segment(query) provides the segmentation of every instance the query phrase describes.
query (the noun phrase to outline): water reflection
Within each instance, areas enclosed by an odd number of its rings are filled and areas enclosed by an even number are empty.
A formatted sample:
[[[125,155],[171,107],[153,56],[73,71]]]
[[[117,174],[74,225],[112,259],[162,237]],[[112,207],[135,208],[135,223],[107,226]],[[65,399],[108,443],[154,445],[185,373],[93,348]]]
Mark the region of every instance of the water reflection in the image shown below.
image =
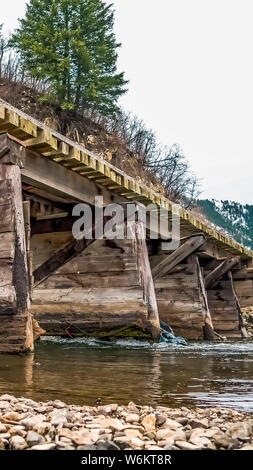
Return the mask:
[[[73,341],[51,339],[50,341],[44,340],[37,346],[35,354],[26,357],[0,356],[0,393],[8,393],[30,397],[36,400],[62,399],[68,403],[94,404],[99,396],[104,403],[117,402],[125,404],[132,400],[139,404],[162,405],[175,407],[180,406],[195,406],[218,405],[253,411],[253,343],[249,341],[245,342],[208,344],[209,343],[193,343],[188,347],[165,345],[152,345],[146,343],[118,341],[113,345],[100,341],[84,339]]]

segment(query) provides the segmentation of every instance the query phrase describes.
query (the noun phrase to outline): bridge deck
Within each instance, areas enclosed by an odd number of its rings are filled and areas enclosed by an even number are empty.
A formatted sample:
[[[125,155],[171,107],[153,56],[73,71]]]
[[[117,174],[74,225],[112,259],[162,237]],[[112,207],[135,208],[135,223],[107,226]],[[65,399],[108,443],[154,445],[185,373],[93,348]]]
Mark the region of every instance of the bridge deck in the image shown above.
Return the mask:
[[[91,198],[93,198],[92,190],[92,186],[87,187],[88,181],[95,183],[99,188],[103,188],[107,194],[109,193],[129,201],[133,200],[138,201],[145,205],[154,204],[168,211],[171,216],[173,209],[173,204],[166,198],[144,185],[130,177],[122,171],[101,158],[95,155],[80,145],[54,131],[40,122],[22,112],[0,99],[0,133],[7,133],[19,141],[23,141],[23,146],[27,149],[35,152],[46,161],[51,160],[59,165],[63,169],[79,175],[83,178],[83,186],[87,192],[91,191]],[[238,255],[243,259],[253,259],[253,252],[232,239],[221,234],[203,223],[182,208],[180,208],[181,227],[186,231],[192,234],[202,232],[205,234],[207,240],[219,248],[232,255]],[[79,184],[78,191],[82,194],[82,185]],[[23,171],[24,177],[27,177],[26,168]],[[37,168],[37,173],[40,174],[40,168]],[[37,161],[39,165],[42,160]]]

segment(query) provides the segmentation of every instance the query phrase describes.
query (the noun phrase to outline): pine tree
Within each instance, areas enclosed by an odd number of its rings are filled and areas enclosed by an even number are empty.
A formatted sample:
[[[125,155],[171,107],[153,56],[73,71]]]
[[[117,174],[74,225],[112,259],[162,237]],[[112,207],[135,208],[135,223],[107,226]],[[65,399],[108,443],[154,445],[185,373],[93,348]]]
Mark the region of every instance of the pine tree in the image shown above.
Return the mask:
[[[107,5],[101,0],[30,0],[27,6],[25,18],[20,21],[20,26],[15,32],[10,43],[19,53],[23,68],[32,76],[46,81],[51,91],[52,96],[65,108],[82,109],[86,107],[93,107],[104,114],[113,114],[117,109],[117,99],[126,92],[125,86],[127,82],[124,78],[124,73],[117,73],[117,49],[121,46],[117,42],[113,31],[114,23],[114,12],[111,5]]]
[[[0,24],[0,79],[2,76],[2,72],[4,57],[5,53],[8,48],[8,41],[3,34],[3,24]]]

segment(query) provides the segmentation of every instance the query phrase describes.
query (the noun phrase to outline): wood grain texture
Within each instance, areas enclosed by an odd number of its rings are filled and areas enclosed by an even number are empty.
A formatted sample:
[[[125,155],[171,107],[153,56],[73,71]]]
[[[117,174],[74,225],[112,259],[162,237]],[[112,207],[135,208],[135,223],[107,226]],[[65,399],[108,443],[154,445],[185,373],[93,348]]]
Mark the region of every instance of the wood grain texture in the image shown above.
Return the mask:
[[[190,255],[196,251],[202,246],[204,245],[205,241],[204,236],[200,235],[201,236],[192,237],[183,243],[179,248],[174,251],[159,263],[155,265],[155,266],[152,270],[154,280],[162,277],[167,274],[171,271],[181,262]]]
[[[6,332],[0,338],[0,352],[17,352],[31,352],[33,349],[33,342],[32,323],[30,311],[30,303],[28,273],[26,251],[26,239],[24,223],[21,180],[20,169],[17,165],[0,163],[0,182],[5,182],[10,190],[6,192],[8,202],[11,206],[13,215],[10,222],[10,231],[5,233],[0,233],[0,265],[5,276],[5,282],[7,283],[0,288],[0,304],[1,330]],[[4,188],[5,184],[0,184],[0,188]],[[3,200],[3,194],[1,194],[1,200]],[[5,317],[7,313],[10,317]],[[8,351],[8,345],[10,346],[10,350]]]
[[[221,262],[210,272],[206,275],[205,280],[205,285],[206,289],[210,288],[211,287],[229,271],[238,264],[240,260],[237,256],[233,258],[228,258],[225,260]]]

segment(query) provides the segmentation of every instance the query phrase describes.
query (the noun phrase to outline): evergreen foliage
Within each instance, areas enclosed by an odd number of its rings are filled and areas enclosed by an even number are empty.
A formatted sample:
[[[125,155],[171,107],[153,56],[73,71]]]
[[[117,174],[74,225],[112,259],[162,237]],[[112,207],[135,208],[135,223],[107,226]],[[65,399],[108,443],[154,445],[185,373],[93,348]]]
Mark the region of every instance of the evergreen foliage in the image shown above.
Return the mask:
[[[125,86],[127,82],[124,78],[124,73],[117,73],[117,49],[121,46],[117,42],[113,31],[114,23],[114,12],[111,5],[107,5],[101,0],[30,0],[27,5],[25,18],[20,21],[20,25],[12,37],[10,43],[19,53],[23,68],[32,76],[47,83],[51,92],[52,97],[60,103],[63,109],[78,109],[93,108],[98,110],[103,114],[113,114],[117,109],[117,99],[126,92]]]
[[[244,205],[231,201],[217,201],[213,199],[211,200],[205,199],[207,200],[199,200],[198,204],[203,210],[208,219],[216,226],[224,230],[237,241],[247,247],[253,250],[253,205],[248,204]]]

